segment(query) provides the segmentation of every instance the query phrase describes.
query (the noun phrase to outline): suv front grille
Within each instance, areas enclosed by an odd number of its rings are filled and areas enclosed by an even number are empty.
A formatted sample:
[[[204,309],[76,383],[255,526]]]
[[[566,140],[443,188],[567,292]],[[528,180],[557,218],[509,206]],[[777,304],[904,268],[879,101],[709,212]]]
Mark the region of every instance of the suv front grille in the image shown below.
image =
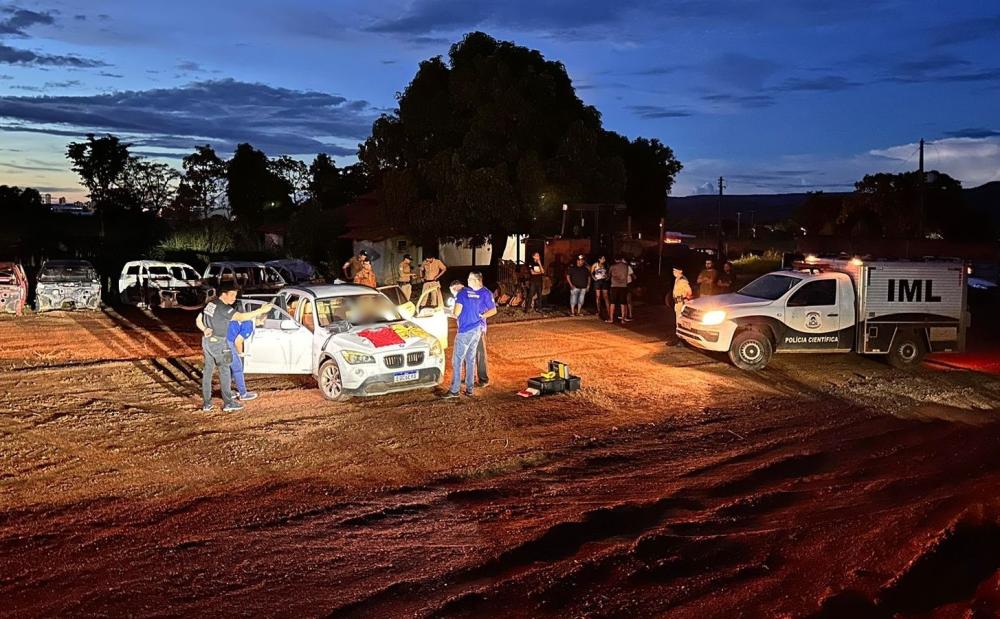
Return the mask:
[[[422,364],[424,360],[424,352],[420,351],[421,352],[412,352],[407,354],[406,356],[407,366],[414,366]]]
[[[383,360],[386,367],[390,369],[394,369],[403,367],[403,362],[404,358],[402,354],[393,354],[389,355],[386,355]]]
[[[701,321],[701,312],[689,306],[685,306],[682,312],[682,317],[697,321]]]

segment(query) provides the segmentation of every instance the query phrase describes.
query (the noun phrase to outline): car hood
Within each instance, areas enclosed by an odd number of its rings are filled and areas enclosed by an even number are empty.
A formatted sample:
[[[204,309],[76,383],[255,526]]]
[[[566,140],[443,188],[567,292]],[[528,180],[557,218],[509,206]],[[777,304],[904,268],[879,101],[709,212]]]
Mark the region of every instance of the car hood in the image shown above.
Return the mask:
[[[688,306],[701,311],[707,311],[724,307],[733,308],[738,307],[742,309],[747,308],[761,307],[769,305],[774,302],[737,293],[730,293],[728,294],[716,295],[701,297],[687,303]]]
[[[436,340],[430,333],[414,323],[409,321],[398,321],[393,323],[382,323],[371,325],[356,326],[345,332],[336,333],[327,329],[332,335],[328,348],[332,345],[342,349],[348,349],[363,352],[384,352],[426,347]]]

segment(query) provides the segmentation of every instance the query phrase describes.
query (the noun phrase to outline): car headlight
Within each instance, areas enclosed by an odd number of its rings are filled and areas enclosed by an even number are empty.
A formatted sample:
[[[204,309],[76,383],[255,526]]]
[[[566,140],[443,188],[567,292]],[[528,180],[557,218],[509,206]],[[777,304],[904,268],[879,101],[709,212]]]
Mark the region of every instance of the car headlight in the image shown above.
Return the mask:
[[[705,313],[701,321],[703,325],[711,326],[721,324],[726,319],[726,315],[725,311],[719,310],[714,310]]]
[[[375,364],[375,358],[370,354],[354,351],[342,351],[342,354],[346,362],[352,365],[363,364]]]
[[[430,356],[435,357],[443,357],[443,349],[441,344],[439,340],[435,339],[431,342],[430,351]]]

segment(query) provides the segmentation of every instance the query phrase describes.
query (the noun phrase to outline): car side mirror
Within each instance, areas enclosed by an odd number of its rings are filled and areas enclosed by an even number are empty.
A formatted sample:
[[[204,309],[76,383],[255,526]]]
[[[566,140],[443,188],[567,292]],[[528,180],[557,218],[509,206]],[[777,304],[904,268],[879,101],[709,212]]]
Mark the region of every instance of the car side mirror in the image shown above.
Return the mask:
[[[436,313],[436,308],[430,307],[426,307],[421,309],[417,315],[419,317],[424,318],[433,317]]]
[[[298,330],[299,326],[294,320],[288,319],[283,319],[280,323],[280,329],[284,331],[293,331]]]
[[[408,319],[412,318],[415,314],[415,308],[412,302],[408,302],[398,306],[398,310],[400,314],[404,319]]]

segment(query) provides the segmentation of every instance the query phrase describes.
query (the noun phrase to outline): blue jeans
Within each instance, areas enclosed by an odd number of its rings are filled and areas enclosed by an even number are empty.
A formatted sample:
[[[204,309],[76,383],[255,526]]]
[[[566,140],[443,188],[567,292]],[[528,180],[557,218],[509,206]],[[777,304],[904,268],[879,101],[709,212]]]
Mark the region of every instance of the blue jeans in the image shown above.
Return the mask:
[[[244,374],[242,360],[237,349],[234,341],[227,341],[229,348],[232,354],[231,372],[237,389],[237,393],[241,396],[246,395],[247,391]]]
[[[586,288],[571,288],[570,293],[570,304],[571,308],[582,308],[587,290]]]
[[[453,344],[452,368],[453,372],[450,393],[458,393],[460,388],[463,362],[465,366],[465,373],[466,393],[472,394],[474,385],[476,370],[476,354],[482,330],[478,327],[472,330],[457,334]]]

